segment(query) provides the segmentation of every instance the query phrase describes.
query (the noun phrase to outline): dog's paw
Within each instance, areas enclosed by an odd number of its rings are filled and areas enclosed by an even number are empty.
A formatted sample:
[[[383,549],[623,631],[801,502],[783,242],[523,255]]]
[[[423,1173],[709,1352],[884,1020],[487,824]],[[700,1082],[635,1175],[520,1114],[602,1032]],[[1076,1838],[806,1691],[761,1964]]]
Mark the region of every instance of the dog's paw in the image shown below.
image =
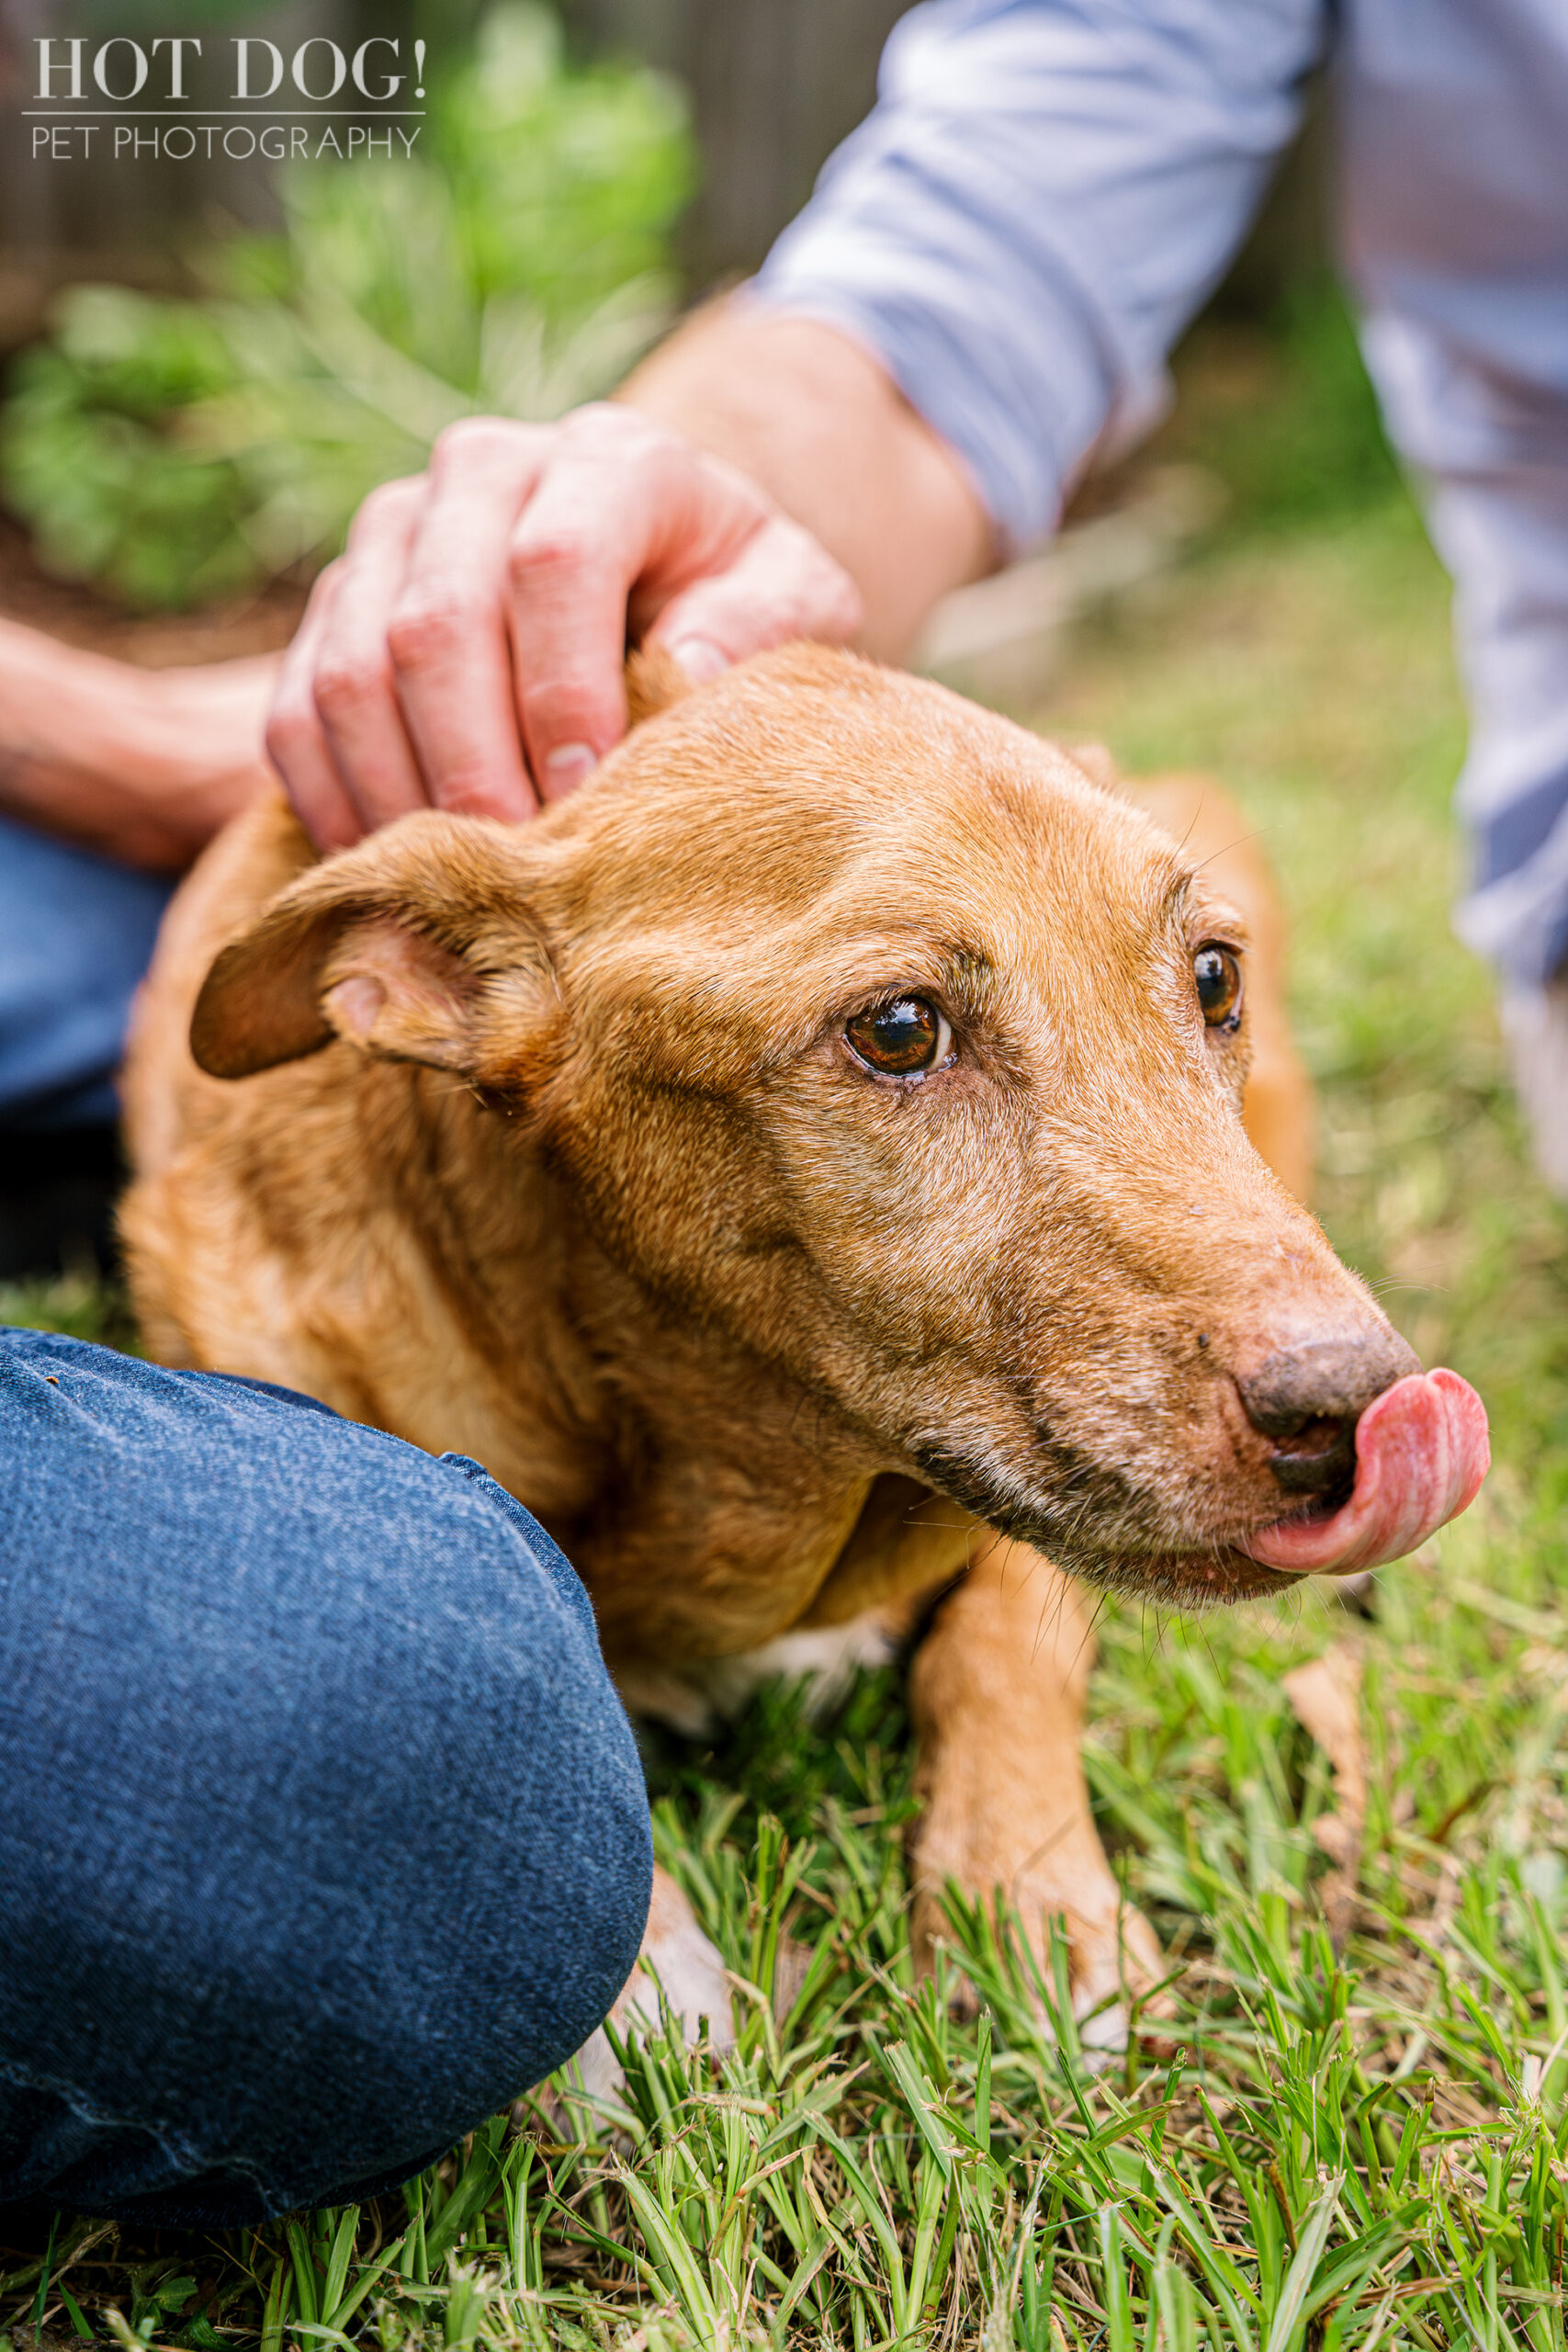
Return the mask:
[[[1167,1972],[1158,1940],[1142,1914],[1124,1904],[1109,1917],[1089,1917],[1062,1901],[1020,1913],[1043,1982],[1052,1984],[1051,1925],[1059,1920],[1068,1939],[1070,2003],[1083,2049],[1110,2055],[1126,2048],[1132,2003],[1139,2002],[1139,2021],[1165,2017],[1171,2004],[1163,1994],[1142,1999]],[[938,1939],[952,1951],[952,1935],[938,1904],[916,1903],[912,1932],[918,1977],[931,1973]],[[960,1978],[950,1999],[955,2016],[977,2015],[980,1998],[966,1978]]]
[[[608,2021],[622,2037],[630,2027],[644,2034],[660,2028],[660,1996],[679,2018],[687,2047],[696,2044],[704,2018],[707,2019],[710,2047],[721,2055],[734,2045],[735,2032],[728,1981],[720,1954],[701,1928],[684,1894],[662,1870],[655,1870],[649,1920],[637,1965],[610,2011]],[[595,2099],[615,2099],[625,2080],[607,2032],[602,2025],[570,2062],[580,2076],[583,2091]]]
[[[1109,2054],[1125,2050],[1130,2026],[1130,2004],[1148,1996],[1168,1972],[1158,1939],[1140,1911],[1115,1899],[1109,1913],[1087,1919],[1077,1913],[1066,1913],[1070,1948],[1070,1976],[1074,2013],[1083,2048]],[[1154,1995],[1140,2005],[1140,2019],[1167,2016],[1171,2006],[1168,1996]]]
[[[1158,1940],[1142,1914],[1125,1903],[1091,1825],[1087,1819],[1043,1839],[1010,1871],[998,1866],[998,1858],[957,1851],[927,1837],[921,1843],[911,1933],[918,1975],[931,1973],[938,1938],[953,1951],[952,1933],[943,1910],[944,1888],[952,1882],[989,1907],[999,1901],[1018,1916],[1044,1984],[1052,1983],[1052,1923],[1059,1921],[1067,1935],[1071,2006],[1085,2050],[1111,2052],[1126,2047],[1131,2004],[1148,1995],[1167,1972]],[[1157,1996],[1140,2008],[1140,2017],[1164,2015],[1169,2002]],[[961,2006],[974,2000],[972,1990],[961,1988],[955,1998]]]

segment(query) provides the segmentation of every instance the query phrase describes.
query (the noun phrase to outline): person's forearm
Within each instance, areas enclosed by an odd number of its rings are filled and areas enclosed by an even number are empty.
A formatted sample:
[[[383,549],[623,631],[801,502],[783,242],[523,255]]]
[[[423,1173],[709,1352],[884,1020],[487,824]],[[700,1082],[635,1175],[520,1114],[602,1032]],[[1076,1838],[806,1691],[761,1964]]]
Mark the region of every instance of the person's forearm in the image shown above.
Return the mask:
[[[618,396],[751,477],[846,568],[861,590],[866,611],[861,643],[879,659],[906,656],[933,603],[947,590],[988,572],[995,561],[993,529],[964,469],[866,350],[830,326],[770,311],[741,297],[698,311],[633,374]]]
[[[223,662],[207,670],[145,672],[70,647],[14,622],[0,621],[0,811],[130,865],[176,871],[270,779],[261,736],[276,663],[273,657]]]

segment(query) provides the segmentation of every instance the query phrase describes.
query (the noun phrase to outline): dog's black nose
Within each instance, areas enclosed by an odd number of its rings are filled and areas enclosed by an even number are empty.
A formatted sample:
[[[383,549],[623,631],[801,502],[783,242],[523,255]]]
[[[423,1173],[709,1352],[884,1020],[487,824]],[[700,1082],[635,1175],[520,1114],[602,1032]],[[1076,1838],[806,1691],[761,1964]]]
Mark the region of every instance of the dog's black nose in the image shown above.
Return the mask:
[[[1345,1339],[1305,1342],[1274,1351],[1254,1373],[1235,1378],[1243,1405],[1253,1426],[1276,1442],[1269,1467],[1281,1488],[1292,1497],[1314,1498],[1335,1504],[1348,1498],[1355,1479],[1355,1427],[1366,1408],[1398,1379],[1420,1369],[1418,1360],[1397,1334],[1386,1329]]]

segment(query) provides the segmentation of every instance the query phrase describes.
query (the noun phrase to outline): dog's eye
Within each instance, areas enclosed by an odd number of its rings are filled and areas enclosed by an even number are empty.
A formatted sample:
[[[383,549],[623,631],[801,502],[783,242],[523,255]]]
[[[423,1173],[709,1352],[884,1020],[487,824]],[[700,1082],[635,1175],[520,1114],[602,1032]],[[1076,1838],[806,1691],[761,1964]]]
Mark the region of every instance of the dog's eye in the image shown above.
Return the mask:
[[[908,996],[855,1016],[843,1032],[852,1051],[866,1067],[881,1075],[908,1076],[926,1073],[947,1059],[951,1047],[951,1029],[946,1018],[926,1000]]]
[[[1211,1027],[1234,1028],[1239,1020],[1242,992],[1242,978],[1239,959],[1234,951],[1214,943],[1205,943],[1193,955],[1193,970],[1199,1001],[1205,1023]]]

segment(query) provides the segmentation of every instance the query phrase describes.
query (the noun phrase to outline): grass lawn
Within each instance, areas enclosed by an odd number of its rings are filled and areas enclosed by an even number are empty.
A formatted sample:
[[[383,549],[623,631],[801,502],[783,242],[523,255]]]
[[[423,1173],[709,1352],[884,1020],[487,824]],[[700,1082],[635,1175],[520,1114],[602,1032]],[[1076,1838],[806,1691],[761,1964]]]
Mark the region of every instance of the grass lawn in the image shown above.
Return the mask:
[[[1299,1028],[1322,1091],[1322,1215],[1425,1357],[1464,1372],[1490,1406],[1498,1468],[1471,1515],[1379,1580],[1369,1622],[1315,1596],[1183,1624],[1116,1606],[1102,1614],[1089,1771],[1117,1866],[1182,1965],[1167,2046],[1089,2069],[1049,1973],[1033,1975],[1003,1925],[954,1909],[952,1943],[984,1996],[977,2023],[951,2018],[944,1980],[917,1991],[908,1965],[903,1838],[913,1811],[902,1694],[892,1677],[863,1679],[837,1724],[811,1731],[788,1690],[765,1693],[719,1753],[663,1745],[650,1758],[658,1844],[739,1982],[740,2045],[722,2074],[663,2040],[628,2053],[629,2113],[617,2134],[565,2089],[499,2120],[400,2197],[226,2239],[120,2240],[105,2226],[62,2223],[48,2261],[8,2256],[0,2317],[15,2338],[159,2345],[494,2342],[626,2352],[763,2340],[865,2352],[902,2341],[1028,2352],[1333,2352],[1336,2346],[1560,2346],[1568,2168],[1563,1748],[1568,1694],[1568,1220],[1528,1172],[1502,1074],[1487,977],[1447,929],[1457,860],[1446,805],[1463,741],[1442,581],[1407,503],[1355,415],[1325,455],[1310,350],[1232,408],[1219,371],[1187,431],[1236,491],[1232,520],[1196,560],[1085,626],[1041,725],[1108,741],[1129,769],[1204,764],[1224,775],[1271,846],[1295,912]],[[0,1299],[7,1316],[93,1329],[103,1302],[85,1290]]]

